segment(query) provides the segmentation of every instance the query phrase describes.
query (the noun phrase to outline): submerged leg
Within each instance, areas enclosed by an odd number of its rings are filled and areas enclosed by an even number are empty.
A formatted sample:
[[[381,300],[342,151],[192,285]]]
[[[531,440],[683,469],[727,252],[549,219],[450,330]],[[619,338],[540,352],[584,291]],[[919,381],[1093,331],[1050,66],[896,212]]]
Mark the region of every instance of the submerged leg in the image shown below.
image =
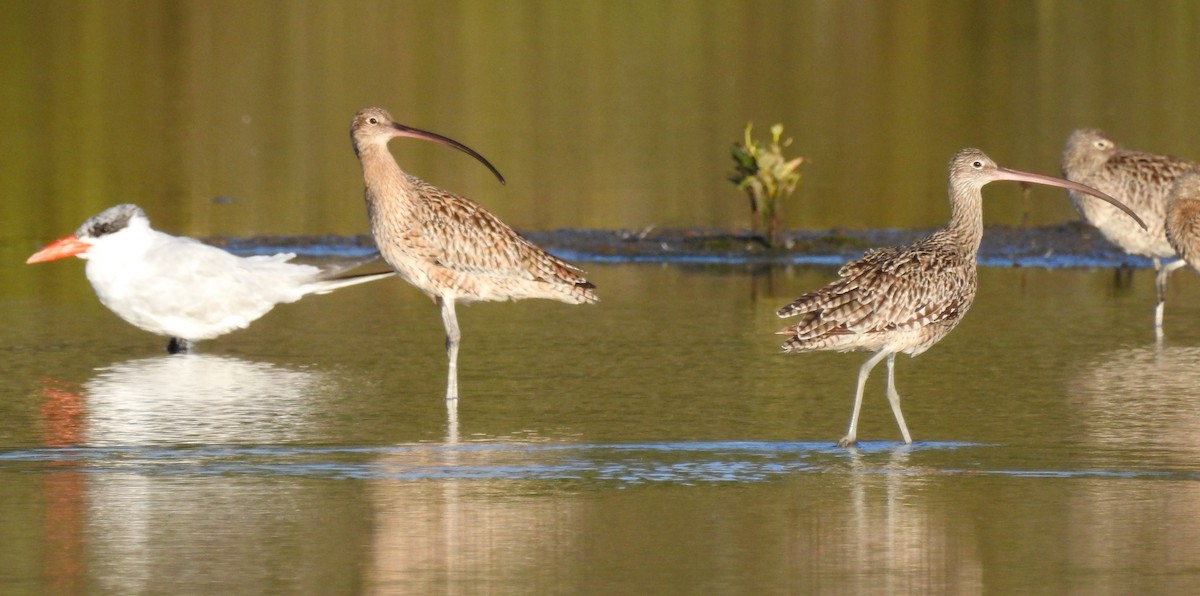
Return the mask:
[[[1155,328],[1160,334],[1163,322],[1165,293],[1166,275],[1159,259],[1155,258],[1152,260],[1155,271],[1156,309],[1155,310]]]
[[[458,395],[457,382],[457,360],[461,335],[456,317],[454,300],[439,297],[437,301],[440,308],[446,333],[446,339],[445,343],[448,359],[448,375],[446,396],[447,400],[457,399]]]
[[[888,371],[887,396],[897,422],[902,433],[905,444],[911,444],[912,441],[901,411],[900,402],[900,397],[895,387],[894,376],[894,368],[895,352],[888,355],[887,363]]]
[[[1164,308],[1167,280],[1170,273],[1186,264],[1184,260],[1180,259],[1170,262],[1164,265],[1156,257],[1153,261],[1156,272],[1155,282],[1156,296],[1155,325],[1156,330],[1161,334],[1161,329],[1163,325]]]
[[[190,340],[172,337],[169,341],[167,348],[167,352],[170,354],[185,354],[192,353],[193,348],[193,344]]]
[[[882,359],[890,353],[885,350],[881,350],[874,355],[861,366],[859,371],[856,392],[855,402],[851,419],[847,435],[837,442],[839,447],[848,447],[856,444],[856,438],[857,424],[862,402],[866,380],[869,376],[870,372],[878,363]]]

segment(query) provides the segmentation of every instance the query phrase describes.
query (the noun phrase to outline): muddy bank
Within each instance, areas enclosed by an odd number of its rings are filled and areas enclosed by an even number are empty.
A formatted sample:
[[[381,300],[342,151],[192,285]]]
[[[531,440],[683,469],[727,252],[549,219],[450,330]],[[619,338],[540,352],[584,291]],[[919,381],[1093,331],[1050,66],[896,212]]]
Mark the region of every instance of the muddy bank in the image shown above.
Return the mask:
[[[837,265],[858,257],[869,248],[904,245],[926,235],[930,230],[872,229],[793,230],[786,235],[786,247],[768,250],[757,238],[747,233],[703,228],[678,229],[649,227],[641,230],[603,230],[569,229],[525,233],[528,239],[573,262],[643,262],[737,264],[802,264]],[[1149,260],[1127,255],[1107,242],[1095,229],[1078,221],[1049,226],[1031,227],[987,226],[978,259],[982,266],[1085,267],[1147,267]],[[327,236],[291,237],[217,238],[208,241],[240,254],[258,254],[288,251],[311,257],[356,256],[368,254],[375,248],[370,236]]]

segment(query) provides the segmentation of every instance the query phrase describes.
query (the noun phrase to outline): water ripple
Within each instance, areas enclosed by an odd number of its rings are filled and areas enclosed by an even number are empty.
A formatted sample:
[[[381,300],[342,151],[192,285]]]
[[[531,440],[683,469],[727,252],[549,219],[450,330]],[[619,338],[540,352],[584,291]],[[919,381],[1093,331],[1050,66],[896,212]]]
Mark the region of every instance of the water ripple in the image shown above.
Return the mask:
[[[540,444],[483,442],[452,444],[417,444],[390,446],[329,446],[219,445],[170,447],[118,446],[46,448],[0,452],[0,466],[19,466],[53,470],[71,469],[95,473],[115,472],[157,475],[239,475],[406,480],[581,480],[623,484],[654,483],[690,484],[695,483],[760,482],[792,474],[847,471],[874,473],[906,472],[904,460],[922,452],[955,450],[979,445],[964,443],[919,443],[908,448],[894,443],[865,443],[857,450],[840,449],[826,443],[774,442],[674,442],[618,444]]]

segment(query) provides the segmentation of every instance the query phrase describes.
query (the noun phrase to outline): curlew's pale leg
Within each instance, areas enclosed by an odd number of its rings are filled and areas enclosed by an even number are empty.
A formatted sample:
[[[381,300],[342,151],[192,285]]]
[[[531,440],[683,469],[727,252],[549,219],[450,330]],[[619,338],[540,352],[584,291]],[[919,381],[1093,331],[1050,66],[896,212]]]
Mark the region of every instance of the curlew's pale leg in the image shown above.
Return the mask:
[[[1161,329],[1163,325],[1164,308],[1167,280],[1170,273],[1186,264],[1185,260],[1179,259],[1163,265],[1158,258],[1154,258],[1153,262],[1156,272],[1155,282],[1156,294],[1155,326],[1161,335]]]
[[[887,359],[888,374],[887,393],[888,399],[906,444],[911,444],[912,441],[901,411],[900,401],[900,397],[895,387],[894,374],[894,369],[895,353],[890,353]]]
[[[440,308],[446,333],[446,348],[448,359],[448,375],[446,399],[451,400],[457,399],[458,395],[457,384],[457,360],[461,336],[455,313],[454,300],[441,297],[437,301]]]
[[[838,447],[848,447],[856,444],[856,438],[857,424],[863,398],[865,383],[871,371],[884,357],[889,355],[888,350],[881,350],[874,355],[861,366],[859,371],[856,392],[855,402],[851,419],[847,435],[838,442]]]

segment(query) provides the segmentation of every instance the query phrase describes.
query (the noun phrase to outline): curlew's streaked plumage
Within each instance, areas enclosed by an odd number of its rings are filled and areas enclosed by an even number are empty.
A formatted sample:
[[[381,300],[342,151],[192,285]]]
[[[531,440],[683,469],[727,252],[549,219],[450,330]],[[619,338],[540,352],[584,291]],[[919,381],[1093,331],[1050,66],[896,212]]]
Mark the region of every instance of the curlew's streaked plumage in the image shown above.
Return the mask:
[[[581,276],[578,269],[538,248],[476,202],[439,188],[402,171],[387,147],[388,140],[401,136],[429,140],[461,150],[485,164],[502,183],[504,179],[488,161],[473,150],[449,138],[396,123],[388,112],[380,108],[366,108],[355,114],[351,126],[352,145],[362,165],[367,208],[372,234],[383,258],[395,269],[399,276],[431,297],[440,308],[447,336],[446,345],[449,363],[446,399],[457,399],[457,355],[461,336],[455,312],[455,302],[494,301],[541,298],[576,304],[598,302],[593,285]]]
[[[1200,171],[1183,174],[1175,182],[1168,204],[1165,227],[1167,239],[1180,258],[1194,269],[1200,272]]]
[[[1104,131],[1097,129],[1078,129],[1069,136],[1061,158],[1062,174],[1069,180],[1092,187],[1120,200],[1136,212],[1147,224],[1146,230],[1137,226],[1128,218],[1122,216],[1111,206],[1075,192],[1070,192],[1072,203],[1085,221],[1098,229],[1105,238],[1129,254],[1150,258],[1154,264],[1156,293],[1155,328],[1161,334],[1167,278],[1170,272],[1184,265],[1167,239],[1165,221],[1169,196],[1176,179],[1185,173],[1197,170],[1199,164],[1176,157],[1130,150],[1118,146]]]
[[[856,443],[857,424],[866,381],[872,368],[886,357],[888,366],[887,396],[906,444],[912,440],[903,418],[894,380],[894,360],[896,353],[919,355],[954,329],[971,306],[977,290],[976,258],[983,233],[981,188],[1000,179],[1064,187],[1093,194],[1120,207],[1119,202],[1088,187],[1063,180],[999,167],[979,149],[962,149],[955,154],[949,166],[950,223],[907,247],[874,249],[839,270],[840,279],[816,291],[803,295],[777,311],[780,317],[799,317],[799,321],[779,332],[789,337],[782,346],[785,352],[822,351],[875,351],[859,370],[854,407],[847,435],[837,443],[843,447]]]

